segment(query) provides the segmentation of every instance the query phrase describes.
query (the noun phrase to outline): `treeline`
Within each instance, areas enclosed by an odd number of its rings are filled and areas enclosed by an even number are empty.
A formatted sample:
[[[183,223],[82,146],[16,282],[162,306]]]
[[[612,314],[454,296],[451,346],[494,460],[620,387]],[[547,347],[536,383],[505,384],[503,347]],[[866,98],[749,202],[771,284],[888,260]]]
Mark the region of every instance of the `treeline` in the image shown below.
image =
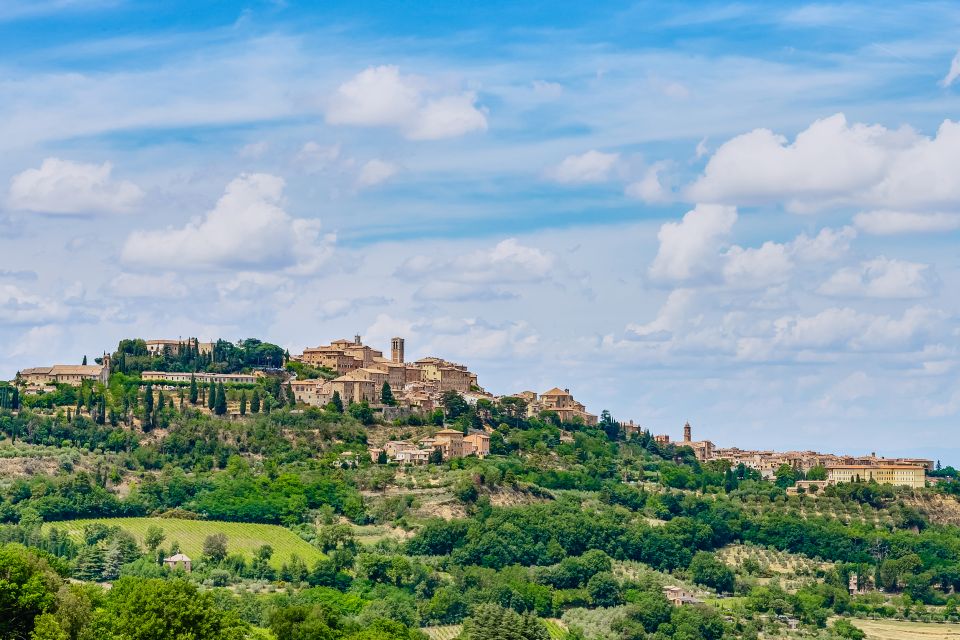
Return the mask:
[[[150,354],[143,339],[122,339],[112,357],[114,368],[117,372],[138,376],[141,372],[149,370],[183,372],[237,373],[254,368],[281,368],[290,356],[282,347],[253,338],[243,340],[233,343],[220,339],[214,342],[210,350],[201,350],[197,339],[192,338],[181,341],[175,349],[166,348],[160,353]]]

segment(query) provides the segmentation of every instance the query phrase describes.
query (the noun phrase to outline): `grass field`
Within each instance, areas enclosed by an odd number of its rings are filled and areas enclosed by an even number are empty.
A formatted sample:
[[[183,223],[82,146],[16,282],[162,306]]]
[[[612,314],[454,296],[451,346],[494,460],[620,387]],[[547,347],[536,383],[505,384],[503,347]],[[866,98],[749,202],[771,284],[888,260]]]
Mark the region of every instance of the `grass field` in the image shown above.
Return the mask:
[[[452,640],[458,636],[462,629],[462,625],[442,625],[444,626],[424,627],[419,630],[423,632],[432,640]]]
[[[133,534],[142,546],[146,529],[152,525],[162,528],[167,536],[162,547],[167,548],[176,540],[185,554],[195,559],[201,557],[204,539],[211,534],[222,533],[226,535],[228,553],[242,553],[249,561],[257,548],[268,543],[275,551],[270,563],[278,568],[295,553],[310,566],[324,554],[289,530],[277,525],[159,518],[111,518],[107,519],[77,520],[52,523],[44,526],[55,526],[66,529],[71,536],[80,539],[85,525],[97,522],[112,526],[119,526]]]
[[[882,620],[850,619],[852,623],[864,631],[868,640],[960,640],[960,624],[944,624],[913,622],[905,622]]]

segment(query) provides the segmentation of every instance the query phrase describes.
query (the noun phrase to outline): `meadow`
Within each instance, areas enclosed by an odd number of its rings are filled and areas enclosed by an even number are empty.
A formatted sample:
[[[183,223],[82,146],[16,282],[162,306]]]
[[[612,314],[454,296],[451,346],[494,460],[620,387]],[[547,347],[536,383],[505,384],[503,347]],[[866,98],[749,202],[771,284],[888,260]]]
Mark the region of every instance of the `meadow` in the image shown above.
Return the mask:
[[[270,545],[274,551],[270,564],[278,568],[296,554],[310,566],[319,559],[324,557],[323,553],[288,529],[276,525],[199,520],[156,518],[120,518],[82,519],[49,523],[47,527],[56,526],[66,530],[70,536],[78,540],[82,539],[84,525],[96,523],[120,527],[134,535],[143,547],[146,530],[151,525],[163,528],[166,538],[162,546],[167,549],[174,541],[179,543],[182,552],[196,560],[201,556],[205,537],[222,532],[227,536],[227,553],[240,553],[248,560],[252,559],[256,549],[265,544]]]
[[[960,640],[960,624],[944,624],[883,620],[851,619],[852,623],[866,633],[867,640]]]

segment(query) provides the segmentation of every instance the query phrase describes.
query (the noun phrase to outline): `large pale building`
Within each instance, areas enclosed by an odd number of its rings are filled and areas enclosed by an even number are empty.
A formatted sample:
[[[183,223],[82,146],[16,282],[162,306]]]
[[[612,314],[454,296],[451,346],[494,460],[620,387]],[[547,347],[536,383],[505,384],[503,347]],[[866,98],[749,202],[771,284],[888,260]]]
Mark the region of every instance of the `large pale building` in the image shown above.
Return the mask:
[[[229,384],[253,384],[257,382],[257,374],[228,374],[222,373],[184,372],[143,371],[140,380],[159,383],[168,382],[190,382],[191,378],[195,379],[198,384],[220,383]]]
[[[837,465],[827,467],[828,481],[832,484],[851,482],[867,482],[874,481],[878,483],[905,486],[915,488],[924,488],[926,467],[914,465],[886,464],[876,465]]]
[[[110,369],[110,355],[104,354],[102,364],[84,365],[55,365],[47,367],[37,367],[24,369],[19,372],[19,378],[23,385],[29,389],[39,389],[56,384],[65,384],[73,386],[79,386],[87,380],[97,383],[108,384]]]
[[[189,338],[185,340],[179,339],[175,340],[169,339],[151,339],[145,341],[147,350],[152,355],[161,355],[165,353],[172,356],[176,356],[180,354],[181,349],[188,345],[194,348],[201,354],[208,354],[212,352],[214,344],[213,342],[200,342],[195,338]]]

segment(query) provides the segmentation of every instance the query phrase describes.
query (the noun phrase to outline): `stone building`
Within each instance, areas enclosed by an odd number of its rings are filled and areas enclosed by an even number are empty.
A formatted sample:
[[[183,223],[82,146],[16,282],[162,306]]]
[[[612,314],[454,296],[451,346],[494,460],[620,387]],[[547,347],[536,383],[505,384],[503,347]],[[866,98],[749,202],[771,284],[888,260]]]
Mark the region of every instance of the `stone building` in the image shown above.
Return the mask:
[[[40,390],[55,384],[65,384],[77,387],[87,380],[97,383],[108,384],[110,372],[110,354],[104,354],[102,364],[84,365],[55,365],[47,367],[37,367],[24,369],[19,372],[19,379],[27,390]]]

